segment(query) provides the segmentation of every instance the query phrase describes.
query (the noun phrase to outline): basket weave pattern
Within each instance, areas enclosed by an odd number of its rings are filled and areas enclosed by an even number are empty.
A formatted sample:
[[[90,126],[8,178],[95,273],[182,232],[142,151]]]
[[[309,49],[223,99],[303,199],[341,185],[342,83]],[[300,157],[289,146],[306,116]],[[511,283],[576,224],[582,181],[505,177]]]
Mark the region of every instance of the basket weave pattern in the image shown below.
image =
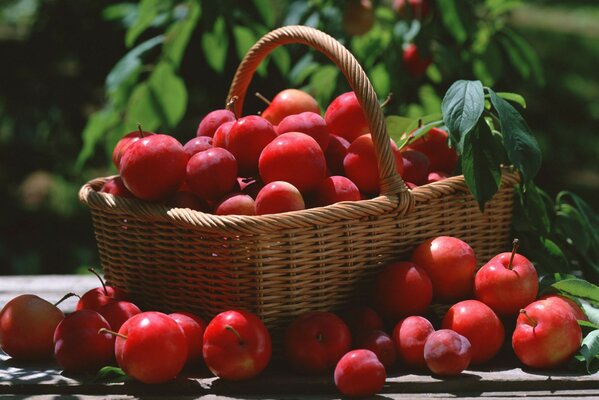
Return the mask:
[[[517,175],[509,170],[504,171],[500,190],[481,214],[461,175],[409,191],[396,171],[383,116],[374,91],[362,69],[352,55],[334,39],[319,31],[304,27],[284,27],[269,33],[252,47],[236,72],[227,100],[237,96],[233,106],[240,116],[243,99],[255,70],[262,59],[277,46],[290,43],[300,43],[313,47],[328,56],[342,71],[364,108],[373,137],[379,168],[381,195],[375,199],[334,204],[330,206],[286,213],[260,216],[218,216],[186,209],[172,209],[163,205],[122,198],[97,192],[108,178],[93,179],[81,188],[80,198],[90,209],[102,265],[108,282],[127,291],[141,307],[165,311],[188,310],[209,318],[226,309],[241,308],[255,312],[272,329],[282,328],[294,316],[313,310],[338,310],[369,290],[371,279],[384,263],[409,255],[413,248],[427,238],[440,235],[456,236],[469,243],[475,250],[479,263],[483,263],[508,246],[513,202],[513,187],[518,181]]]

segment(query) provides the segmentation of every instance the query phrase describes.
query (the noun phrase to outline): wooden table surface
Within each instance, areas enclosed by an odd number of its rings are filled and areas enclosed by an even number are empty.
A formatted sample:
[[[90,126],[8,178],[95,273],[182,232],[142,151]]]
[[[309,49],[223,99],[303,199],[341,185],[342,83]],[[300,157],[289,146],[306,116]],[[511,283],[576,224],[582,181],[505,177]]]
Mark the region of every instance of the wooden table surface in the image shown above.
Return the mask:
[[[66,396],[73,398],[178,398],[189,399],[201,397],[212,398],[235,398],[330,399],[340,397],[330,375],[315,377],[301,376],[290,372],[284,366],[273,364],[257,378],[243,382],[226,382],[212,376],[208,370],[202,370],[186,373],[171,383],[159,385],[145,385],[131,380],[115,383],[106,383],[95,381],[93,376],[72,376],[63,374],[58,365],[52,362],[31,364],[16,362],[0,351],[0,398],[52,398]],[[456,377],[444,379],[433,377],[424,372],[420,374],[408,373],[399,369],[389,371],[386,385],[377,398],[472,398],[476,397],[505,399],[522,397],[545,398],[599,398],[599,373],[591,375],[578,375],[568,371],[537,371],[521,369],[514,360],[503,360],[491,366],[468,370]],[[0,277],[0,306],[19,294],[30,293],[36,294],[50,301],[56,301],[68,292],[83,293],[99,284],[94,276],[17,276],[13,277]],[[61,305],[62,311],[69,312],[75,308],[76,299],[69,299]]]

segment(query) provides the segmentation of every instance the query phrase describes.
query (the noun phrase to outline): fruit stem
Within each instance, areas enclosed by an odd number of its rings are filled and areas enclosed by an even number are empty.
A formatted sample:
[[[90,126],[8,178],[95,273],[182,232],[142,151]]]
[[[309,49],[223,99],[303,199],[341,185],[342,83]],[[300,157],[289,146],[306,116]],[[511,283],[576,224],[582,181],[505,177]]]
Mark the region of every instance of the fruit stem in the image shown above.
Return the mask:
[[[523,314],[527,319],[531,326],[533,326],[534,329],[537,325],[538,324],[536,320],[530,317],[525,309],[520,309],[519,313]]]
[[[227,102],[225,108],[228,110],[232,111],[234,114],[236,119],[238,119],[239,118],[237,114],[234,106],[236,102],[237,100],[238,102],[238,96],[232,96]]]
[[[507,268],[510,270],[512,269],[513,260],[515,256],[516,252],[519,247],[519,241],[516,237],[513,241],[513,247],[509,263]]]
[[[417,127],[418,129],[422,127],[423,125],[423,120],[424,119],[420,118],[418,120],[418,125]]]
[[[57,306],[65,300],[71,297],[77,296],[76,297],[80,298],[80,296],[74,293],[70,292],[70,293],[65,294],[62,298],[55,303],[54,302],[54,306]]]
[[[141,138],[144,138],[144,132],[143,132],[141,123],[138,122],[137,124],[137,128],[140,134]]]
[[[261,94],[262,93],[256,92],[255,95],[257,97],[267,104],[268,105],[272,104],[271,103],[271,101]]]
[[[382,109],[386,107],[393,99],[393,93],[390,92],[384,101],[381,103],[380,108]]]
[[[88,271],[92,273],[97,276],[102,285],[104,291],[104,295],[109,296],[108,292],[107,291],[105,283],[101,276],[95,271],[95,269],[90,267],[89,269],[88,267]]]
[[[127,336],[111,330],[105,328],[101,328],[100,330],[99,328],[98,334],[106,333],[110,334],[114,336],[120,337],[124,339],[125,339],[129,338]]]
[[[225,325],[225,329],[226,329],[230,331],[236,335],[241,345],[245,344],[244,343],[244,341],[241,336],[237,330],[236,329],[229,325]]]

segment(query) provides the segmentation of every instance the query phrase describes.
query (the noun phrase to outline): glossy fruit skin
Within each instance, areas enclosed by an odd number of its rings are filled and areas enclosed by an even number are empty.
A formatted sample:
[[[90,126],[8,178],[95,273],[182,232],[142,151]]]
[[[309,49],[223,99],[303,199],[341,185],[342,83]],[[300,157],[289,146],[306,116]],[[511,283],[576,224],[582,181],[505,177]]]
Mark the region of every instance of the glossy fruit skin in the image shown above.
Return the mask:
[[[441,171],[430,171],[427,178],[427,183],[432,183],[440,181],[445,179],[449,177],[450,176],[446,173]]]
[[[468,339],[452,330],[442,329],[432,333],[428,338],[424,347],[424,356],[427,367],[436,375],[445,376],[451,376],[458,375],[470,365],[472,348]]]
[[[213,137],[215,132],[222,124],[236,120],[235,115],[232,111],[224,109],[218,109],[220,110],[215,110],[207,114],[201,121],[198,127],[196,134],[197,137],[204,136]]]
[[[144,383],[151,384],[163,383],[174,379],[184,367],[188,354],[187,341],[184,333],[180,326],[168,315],[158,312],[144,312],[131,318],[123,324],[118,333],[128,338],[117,337],[114,349],[118,365],[123,369],[126,374]]]
[[[380,331],[384,329],[384,322],[377,312],[373,309],[367,306],[354,306],[354,307],[347,309],[341,316],[343,320],[349,328],[352,338],[356,338],[371,331],[379,330]],[[355,346],[355,339],[354,344]]]
[[[447,236],[440,236],[426,240],[415,249],[412,255],[412,261],[427,271],[433,286],[434,298],[441,302],[451,303],[471,296],[476,267],[476,260],[475,253],[469,245],[458,238]]]
[[[403,365],[417,368],[421,368],[426,365],[424,357],[424,348],[427,338],[435,331],[430,321],[422,316],[410,316],[398,322],[395,326],[392,333],[392,339],[395,345],[399,359]]]
[[[223,124],[218,128],[214,134],[212,143],[213,147],[219,147],[227,149],[229,141],[229,134],[231,129],[235,122],[231,121],[232,122],[227,122]]]
[[[547,369],[552,368],[564,363],[574,355],[580,347],[582,336],[581,328],[568,306],[553,302],[549,300],[540,300],[532,303],[525,308],[526,314],[522,313],[517,317],[516,327],[512,336],[512,347],[519,360],[527,366],[532,368]]]
[[[236,381],[249,379],[258,375],[265,369],[270,360],[272,352],[272,346],[270,334],[261,319],[249,312],[240,310],[230,310],[219,314],[210,321],[204,333],[203,354],[205,362],[213,374],[223,379]]]
[[[123,323],[133,316],[141,313],[141,310],[133,303],[126,301],[111,301],[100,307],[97,312],[104,317],[109,324],[112,331],[118,332]]]
[[[262,215],[279,213],[292,211],[296,211],[305,209],[305,203],[301,194],[297,188],[288,182],[282,181],[276,181],[264,185],[257,195],[255,202],[256,215]]]
[[[355,348],[369,350],[375,353],[376,356],[386,369],[393,366],[397,359],[397,353],[395,345],[393,341],[389,335],[383,331],[379,330],[373,330],[357,337]]]
[[[113,150],[112,159],[113,163],[120,172],[120,162],[123,155],[127,148],[133,143],[143,137],[155,134],[154,133],[145,131],[141,132],[138,130],[131,132],[127,134],[122,138],[118,141]]]
[[[330,135],[329,143],[325,152],[325,157],[327,164],[328,171],[330,176],[339,175],[343,175],[345,172],[343,166],[343,161],[346,155],[347,155],[347,151],[351,143],[344,138],[336,135]]]
[[[134,197],[132,193],[127,189],[122,180],[119,176],[117,176],[106,181],[100,190],[100,192],[104,193],[108,193],[116,196],[129,198]]]
[[[505,252],[494,257],[477,271],[474,283],[475,297],[493,309],[500,316],[514,316],[523,308],[535,300],[538,292],[538,275],[534,266],[527,258],[519,254],[515,254],[512,262],[511,269],[509,268],[511,252]]]
[[[424,57],[420,54],[418,49],[416,45],[410,42],[405,48],[403,52],[403,62],[405,67],[410,74],[415,77],[419,77],[423,75],[426,71],[432,62],[432,59],[429,57]]]
[[[65,371],[74,372],[96,371],[112,362],[114,358],[114,347],[115,339],[111,334],[98,332],[101,328],[110,329],[109,323],[96,311],[85,309],[74,312],[66,316],[56,328],[54,335],[54,353],[56,361]]]
[[[471,345],[472,358],[471,360],[472,364],[482,364],[492,359],[500,350],[505,338],[505,330],[503,324],[491,308],[479,301],[475,300],[464,300],[453,305],[448,311],[444,317],[442,323],[443,329],[450,329],[466,337],[469,341]]]
[[[340,317],[330,312],[308,312],[297,317],[287,328],[284,339],[284,351],[289,365],[297,371],[308,374],[320,374],[332,370],[343,355],[351,349],[351,335],[349,329]]]
[[[342,16],[342,22],[344,30],[347,34],[356,36],[365,34],[373,27],[375,20],[375,15],[372,3],[370,0],[351,0],[346,3]]]
[[[407,150],[402,152],[403,164],[403,171],[402,178],[419,186],[427,184],[430,164],[428,157],[423,153],[412,150]]]
[[[120,163],[121,176],[126,187],[138,198],[151,201],[164,200],[174,193],[181,185],[185,178],[185,169],[189,158],[182,145],[173,137],[161,134],[155,134],[141,139],[131,144],[124,153]]]
[[[332,101],[326,111],[324,117],[330,133],[344,138],[351,143],[360,136],[369,133],[370,129],[364,112],[354,92],[345,92]]]
[[[179,190],[172,195],[166,202],[167,205],[174,208],[186,208],[197,211],[206,212],[209,210],[207,203],[196,195],[186,190]]]
[[[316,100],[309,94],[303,91],[295,89],[285,89],[276,95],[266,109],[262,112],[261,116],[272,124],[277,126],[286,117],[290,115],[299,114],[305,112],[312,112],[320,115],[320,108]]]
[[[17,360],[43,360],[52,358],[54,350],[53,336],[57,325],[65,318],[63,312],[51,303],[35,295],[29,294],[24,294],[16,297],[6,303],[0,312],[0,348],[7,354]]]
[[[96,311],[106,304],[115,300],[121,300],[128,301],[128,295],[122,290],[118,288],[110,286],[98,287],[87,291],[79,300],[76,306],[76,310],[88,309]]]
[[[359,349],[348,352],[340,359],[335,368],[334,375],[335,384],[339,390],[343,395],[352,397],[365,396],[372,396],[379,392],[383,388],[386,378],[386,373],[385,368],[372,351],[363,349]]]
[[[407,146],[406,149],[418,151],[424,154],[428,157],[430,164],[430,170],[444,172],[447,174],[452,174],[457,166],[458,156],[454,149],[449,147],[448,142],[449,134],[445,131],[439,128],[432,128],[423,136],[414,141]]]
[[[314,196],[316,206],[324,206],[343,201],[357,201],[361,199],[360,191],[356,185],[349,179],[343,176],[330,176],[321,181],[315,191]]]
[[[237,161],[240,176],[254,176],[258,170],[258,161],[263,150],[266,146],[274,140],[277,136],[273,128],[272,124],[262,117],[251,115],[238,119],[232,126],[228,134],[228,142],[226,147],[234,156]]]
[[[297,132],[289,132],[281,134],[265,147],[260,155],[258,165],[261,180],[266,184],[276,181],[285,181],[291,183],[303,194],[315,190],[326,176],[326,161],[321,148],[313,138],[305,134]]]
[[[202,364],[203,360],[202,350],[203,348],[203,336],[206,326],[206,322],[200,317],[191,313],[185,312],[174,313],[168,314],[181,328],[186,338],[188,350],[188,355],[186,363],[187,367],[196,367]]]
[[[217,215],[256,215],[255,200],[250,196],[246,194],[239,193],[235,193],[226,197],[218,203],[213,212]]]
[[[195,154],[208,149],[213,148],[213,138],[209,136],[199,136],[189,140],[183,147],[188,156],[191,157]]]
[[[325,121],[319,114],[312,112],[305,112],[298,114],[290,115],[284,118],[277,127],[276,131],[278,135],[290,132],[300,132],[306,134],[314,139],[319,145],[324,152],[327,148],[330,140],[330,134]]]
[[[348,178],[354,182],[361,192],[370,195],[376,195],[380,193],[379,171],[372,138],[370,134],[366,134],[357,138],[350,144],[343,162],[345,174]],[[403,160],[401,155],[394,142],[390,139],[390,144],[393,155],[395,159],[397,173],[401,175],[403,172]]]
[[[588,319],[584,312],[578,304],[573,300],[565,296],[560,295],[556,294],[544,294],[546,295],[540,296],[538,300],[547,300],[551,302],[555,302],[557,304],[563,305],[568,307],[572,312],[575,318],[578,320],[588,321]]]
[[[388,320],[394,325],[401,319],[413,315],[424,314],[428,308],[432,301],[433,293],[433,287],[430,279],[425,270],[412,262],[403,261],[387,264],[377,276],[374,284],[373,301],[376,309],[383,318]]]
[[[213,148],[198,153],[191,157],[188,162],[186,168],[186,181],[190,191],[205,201],[214,201],[219,199],[231,191],[237,182],[237,162],[234,156],[228,150],[220,148]]]

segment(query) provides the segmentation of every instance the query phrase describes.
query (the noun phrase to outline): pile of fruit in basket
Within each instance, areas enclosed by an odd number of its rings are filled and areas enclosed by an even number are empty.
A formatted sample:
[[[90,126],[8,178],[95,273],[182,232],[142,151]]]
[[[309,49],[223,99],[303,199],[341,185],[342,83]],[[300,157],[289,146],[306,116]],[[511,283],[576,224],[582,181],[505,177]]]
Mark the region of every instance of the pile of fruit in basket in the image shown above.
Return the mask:
[[[379,176],[374,146],[366,118],[354,92],[343,93],[331,102],[322,118],[320,108],[315,99],[307,93],[296,89],[287,89],[277,94],[262,113],[238,118],[233,112],[225,109],[212,111],[201,120],[196,136],[183,145],[172,136],[145,132],[140,128],[122,138],[114,148],[113,159],[120,176],[106,182],[101,191],[115,195],[165,203],[174,207],[188,208],[220,215],[263,215],[328,205],[339,202],[371,198],[379,194]],[[396,170],[410,188],[444,179],[453,172],[458,158],[456,152],[448,146],[448,133],[434,127],[426,135],[415,140],[400,151],[391,139],[389,144],[396,162]]]
[[[388,373],[428,370],[437,377],[458,375],[467,368],[492,362],[510,340],[513,352],[524,366],[546,369],[561,366],[579,350],[581,343],[581,329],[577,320],[586,320],[585,315],[576,302],[555,294],[538,297],[538,275],[531,262],[518,253],[516,239],[512,251],[498,254],[477,270],[476,254],[467,243],[455,237],[441,236],[428,239],[415,248],[409,260],[398,260],[384,266],[374,280],[368,304],[349,308],[340,314],[324,311],[301,314],[287,326],[280,349],[273,349],[269,331],[258,317],[246,310],[225,310],[206,323],[201,318],[187,312],[169,314],[140,310],[122,290],[103,285],[80,296],[76,311],[66,316],[54,305],[34,295],[21,295],[8,302],[0,313],[0,347],[12,358],[26,360],[41,360],[53,357],[64,370],[73,373],[92,372],[115,362],[128,376],[145,383],[159,383],[171,380],[188,370],[204,365],[215,375],[224,380],[248,380],[261,373],[270,362],[273,351],[278,351],[290,369],[302,374],[328,374],[341,393],[349,396],[372,395],[382,390]],[[432,303],[450,305],[440,322],[428,318]]]

